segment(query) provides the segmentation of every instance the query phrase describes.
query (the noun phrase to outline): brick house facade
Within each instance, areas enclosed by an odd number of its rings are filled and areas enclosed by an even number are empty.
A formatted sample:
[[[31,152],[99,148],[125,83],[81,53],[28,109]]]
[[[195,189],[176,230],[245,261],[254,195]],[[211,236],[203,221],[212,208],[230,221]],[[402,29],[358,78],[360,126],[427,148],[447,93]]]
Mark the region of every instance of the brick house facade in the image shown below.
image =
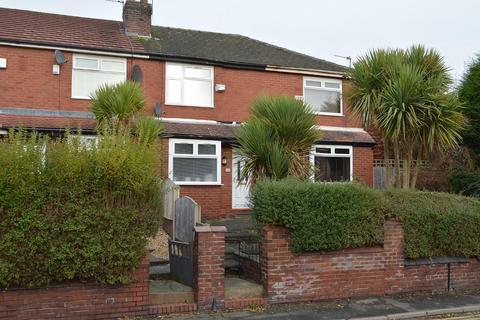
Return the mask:
[[[181,195],[189,195],[202,206],[203,218],[225,217],[246,209],[246,193],[235,181],[237,161],[233,159],[234,130],[247,119],[252,101],[260,95],[284,95],[307,99],[327,99],[330,104],[326,112],[320,111],[316,121],[323,135],[312,155],[312,162],[326,170],[324,176],[318,179],[343,180],[360,179],[372,186],[374,139],[361,128],[361,122],[350,114],[347,101],[343,98],[349,86],[344,67],[241,36],[162,27],[150,26],[150,4],[145,0],[127,0],[122,22],[75,17],[0,8],[0,133],[6,135],[8,128],[19,126],[60,135],[65,128],[81,128],[83,134],[94,135],[94,119],[90,112],[88,94],[102,81],[107,83],[130,79],[140,81],[146,98],[145,114],[155,116],[165,124],[166,131],[162,153],[162,172],[181,185]],[[55,58],[55,51],[64,55],[68,62],[59,65]],[[175,154],[176,148],[183,149],[186,154]]]

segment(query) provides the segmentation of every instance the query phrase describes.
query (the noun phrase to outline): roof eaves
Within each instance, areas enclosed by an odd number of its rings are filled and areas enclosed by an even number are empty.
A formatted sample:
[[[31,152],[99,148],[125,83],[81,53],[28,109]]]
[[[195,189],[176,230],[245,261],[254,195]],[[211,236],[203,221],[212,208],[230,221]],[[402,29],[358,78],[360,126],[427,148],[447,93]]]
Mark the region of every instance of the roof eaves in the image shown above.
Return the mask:
[[[243,62],[232,61],[215,59],[211,58],[205,58],[193,56],[176,55],[166,54],[155,52],[148,52],[150,58],[160,60],[167,60],[177,62],[199,62],[207,64],[223,66],[233,68],[238,68],[258,70],[265,70],[268,65],[262,64],[258,64]]]
[[[7,38],[0,38],[0,43],[9,43],[13,45],[17,45],[47,47],[53,49],[57,49],[59,48],[64,49],[92,51],[100,52],[105,53],[116,53],[120,54],[140,56],[148,58],[148,53],[144,51],[132,50],[115,48],[111,48],[88,46],[72,45],[60,43],[56,43],[45,41],[39,41],[23,40]]]
[[[292,67],[288,67],[272,65],[267,65],[265,70],[272,71],[291,73],[296,73],[313,74],[317,74],[321,73],[321,74],[339,77],[343,78],[347,78],[347,72],[335,71],[318,69],[304,68]]]

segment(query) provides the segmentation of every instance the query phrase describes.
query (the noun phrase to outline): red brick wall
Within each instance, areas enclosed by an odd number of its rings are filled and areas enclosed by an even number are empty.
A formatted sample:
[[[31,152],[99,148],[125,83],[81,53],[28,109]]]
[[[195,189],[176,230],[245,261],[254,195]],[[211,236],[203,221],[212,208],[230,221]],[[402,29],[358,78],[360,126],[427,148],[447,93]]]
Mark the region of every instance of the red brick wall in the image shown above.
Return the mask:
[[[353,173],[354,179],[359,179],[364,182],[369,186],[373,186],[373,151],[371,147],[353,147]]]
[[[90,284],[73,284],[41,289],[24,289],[0,291],[0,319],[95,319],[117,319],[121,317],[132,316],[130,317],[148,315],[149,311],[149,288],[148,283],[149,265],[146,257],[134,275],[138,282],[128,285],[116,287],[110,286],[106,287]]]
[[[222,175],[222,184],[219,186],[195,186],[187,185],[181,186],[181,196],[188,196],[195,200],[202,208],[202,220],[215,219],[227,217],[244,212],[246,210],[238,210],[232,209],[232,149],[231,145],[222,143],[222,158],[224,155],[227,159],[227,165],[221,165]],[[372,186],[373,182],[373,163],[372,148],[368,147],[353,147],[353,172],[354,178],[357,178],[369,185]],[[162,172],[163,176],[168,176],[168,140],[165,139],[162,146],[163,153]]]
[[[244,70],[215,67],[214,83],[226,84],[226,91],[222,93],[215,93],[215,108],[164,106],[165,62],[128,58],[128,78],[135,63],[143,70],[143,88],[147,102],[144,113],[152,116],[155,103],[159,102],[163,105],[164,117],[206,119],[224,121],[243,121],[247,119],[251,102],[261,94],[303,95],[303,76],[298,74]],[[34,108],[43,109],[78,111],[89,111],[89,100],[71,99],[72,61],[72,53],[65,53],[69,62],[61,67],[61,75],[52,75],[52,66],[55,62],[53,50],[19,48],[0,46],[0,56],[8,59],[8,68],[0,71],[0,107]],[[231,161],[232,154],[230,145],[222,144],[222,156],[227,157],[227,165],[222,167],[222,186],[182,186],[182,196],[187,195],[191,197],[201,205],[204,219],[226,217],[243,211],[232,209],[232,190]],[[354,167],[353,174],[372,185],[372,162],[370,148],[354,148]],[[317,117],[317,124],[345,127],[358,127],[361,123],[350,114],[346,101],[344,101],[345,117],[321,116]],[[162,171],[166,177],[168,170],[168,142],[163,147],[163,156]],[[57,127],[61,118],[50,118],[42,125],[49,124],[53,127]],[[40,123],[32,117],[24,117],[17,124]],[[0,116],[0,124],[12,124],[12,117]],[[348,82],[344,81],[344,91],[348,92]],[[77,124],[69,124],[76,128]]]
[[[225,273],[224,266],[225,244],[225,235],[226,227],[204,226],[196,226],[195,231],[194,260],[194,291],[195,299],[198,311],[211,311],[214,300],[219,310],[225,308]]]
[[[284,228],[276,226],[266,226],[262,231],[261,263],[264,288],[270,303],[278,303],[300,301],[338,299],[342,298],[371,296],[423,291],[430,292],[447,291],[447,270],[445,265],[416,266],[404,266],[404,256],[403,251],[404,245],[402,224],[389,220],[385,225],[385,241],[383,247],[362,248],[324,253],[319,252],[294,255],[289,246],[290,236],[290,231]],[[452,265],[451,272],[452,289],[457,290],[480,289],[480,262],[472,258],[469,263]]]
[[[224,121],[243,121],[247,118],[251,102],[261,94],[288,95],[303,95],[303,75],[286,73],[233,69],[221,67],[215,67],[214,83],[226,84],[226,91],[222,93],[215,93],[214,102],[215,108],[207,108],[180,106],[164,106],[165,62],[133,58],[129,58],[127,78],[130,78],[132,68],[134,64],[138,64],[143,70],[144,83],[143,87],[147,100],[147,106],[144,113],[153,115],[154,106],[157,101],[163,105],[164,117],[206,119]],[[58,110],[89,111],[89,100],[71,99],[72,63],[72,53],[65,51],[65,55],[69,62],[61,67],[61,75],[52,75],[52,66],[55,62],[53,50],[22,48],[0,46],[0,57],[8,59],[8,68],[0,71],[0,91],[2,95],[0,102],[0,107],[38,108]],[[345,117],[319,116],[317,120],[318,124],[345,127],[359,127],[361,122],[350,114],[347,102],[344,98]],[[348,82],[344,80],[344,92],[348,92]]]

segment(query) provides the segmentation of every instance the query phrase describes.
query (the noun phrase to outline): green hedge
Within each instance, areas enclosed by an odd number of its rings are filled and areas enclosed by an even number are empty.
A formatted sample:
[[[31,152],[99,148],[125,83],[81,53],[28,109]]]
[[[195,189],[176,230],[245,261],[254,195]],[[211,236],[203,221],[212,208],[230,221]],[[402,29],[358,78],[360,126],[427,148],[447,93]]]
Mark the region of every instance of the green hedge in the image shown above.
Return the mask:
[[[449,177],[449,181],[450,187],[453,192],[467,196],[480,197],[480,170],[470,171],[466,169],[461,167],[457,167],[452,170]]]
[[[252,191],[252,200],[254,208],[254,218],[261,224],[275,224],[284,226],[293,230],[292,247],[295,252],[325,250],[336,250],[381,244],[383,240],[383,218],[381,193],[357,184],[341,183],[321,183],[303,182],[291,179],[280,181],[262,181],[257,184]]]
[[[269,224],[276,224],[292,229],[292,247],[295,252],[320,251],[327,251],[375,245],[383,243],[383,221],[388,218],[403,221],[405,233],[405,256],[411,258],[442,256],[480,256],[480,201],[473,198],[442,193],[394,190],[382,192],[354,183],[315,183],[292,180],[283,181],[264,181],[257,184],[252,191],[252,198],[255,219],[260,225]]]
[[[441,256],[480,256],[480,203],[477,199],[445,193],[405,191],[401,190],[391,190],[384,193],[388,203],[387,217],[398,219],[404,223],[405,243],[405,253],[408,258],[413,258]]]
[[[98,282],[104,284],[125,283],[130,281],[131,273],[145,255],[146,238],[155,233],[159,226],[162,208],[159,193],[159,181],[156,174],[157,162],[155,148],[138,144],[125,136],[104,136],[96,146],[88,147],[76,138],[68,136],[64,139],[51,141],[44,137],[12,133],[9,139],[0,141],[0,288],[13,287],[32,287],[73,280]]]

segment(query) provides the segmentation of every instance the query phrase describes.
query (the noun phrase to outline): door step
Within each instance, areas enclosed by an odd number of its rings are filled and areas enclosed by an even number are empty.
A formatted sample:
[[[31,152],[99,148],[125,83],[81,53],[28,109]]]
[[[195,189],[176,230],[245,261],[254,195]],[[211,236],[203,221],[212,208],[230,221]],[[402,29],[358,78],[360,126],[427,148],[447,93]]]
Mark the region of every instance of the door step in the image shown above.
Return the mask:
[[[194,297],[193,290],[192,288],[172,280],[150,280],[150,292],[149,299],[151,305],[176,304],[187,303],[194,303]]]
[[[225,299],[232,299],[255,298],[259,298],[263,297],[263,285],[247,280],[236,277],[225,277]]]

